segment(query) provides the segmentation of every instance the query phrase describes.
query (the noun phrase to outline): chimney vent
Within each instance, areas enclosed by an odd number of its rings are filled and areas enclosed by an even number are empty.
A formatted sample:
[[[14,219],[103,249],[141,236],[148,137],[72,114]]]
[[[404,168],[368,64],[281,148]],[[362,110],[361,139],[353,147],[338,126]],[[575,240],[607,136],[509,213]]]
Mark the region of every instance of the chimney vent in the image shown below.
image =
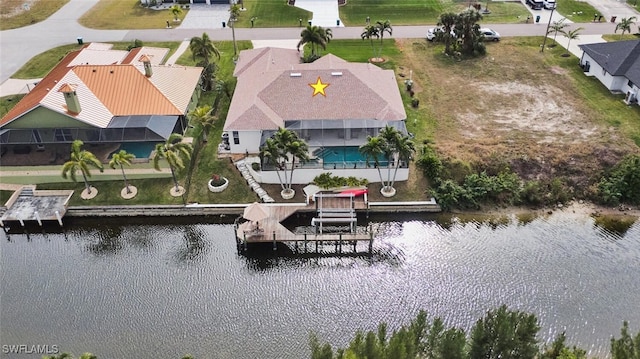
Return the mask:
[[[76,92],[77,85],[67,84],[69,83],[65,83],[61,85],[58,91],[63,93],[65,99],[66,105],[68,112],[76,114],[80,113],[81,109],[79,101]]]

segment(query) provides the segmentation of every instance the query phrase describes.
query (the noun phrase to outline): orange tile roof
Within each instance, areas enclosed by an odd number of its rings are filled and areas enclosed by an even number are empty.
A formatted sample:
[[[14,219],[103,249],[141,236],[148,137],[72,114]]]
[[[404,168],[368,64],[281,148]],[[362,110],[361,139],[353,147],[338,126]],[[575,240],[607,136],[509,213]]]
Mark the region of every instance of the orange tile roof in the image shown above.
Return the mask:
[[[128,56],[134,64],[91,65],[87,64],[71,66],[85,48],[68,55],[29,93],[0,120],[0,127],[5,125],[40,106],[71,116],[80,121],[99,127],[106,127],[113,116],[136,115],[183,115],[191,100],[192,93],[198,83],[202,68],[174,66],[158,66],[154,68],[154,76],[147,78],[144,74],[141,64],[134,59],[147,55],[143,50],[138,49]],[[61,94],[57,95],[57,91],[67,91],[68,83],[77,86],[70,90],[77,92],[82,111],[78,114],[68,112]],[[160,48],[146,48],[156,52],[158,56],[150,55],[160,59],[164,56]]]
[[[154,86],[152,82],[133,65],[111,65],[101,66],[84,65],[76,66],[73,70],[82,81],[109,110],[114,116],[133,115],[149,115],[153,114],[170,115],[182,115],[184,111],[179,109],[174,105]]]

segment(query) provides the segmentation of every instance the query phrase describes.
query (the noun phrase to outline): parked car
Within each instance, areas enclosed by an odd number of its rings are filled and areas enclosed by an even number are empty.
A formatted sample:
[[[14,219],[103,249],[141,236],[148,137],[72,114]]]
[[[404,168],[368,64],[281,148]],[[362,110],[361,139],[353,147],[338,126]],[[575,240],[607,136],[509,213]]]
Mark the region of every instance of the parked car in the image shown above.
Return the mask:
[[[526,0],[526,3],[531,9],[536,10],[540,10],[543,8],[544,4],[543,0]]]
[[[427,30],[426,39],[429,41],[434,41],[438,35],[438,34],[443,32],[443,31],[442,27],[437,27],[435,28],[431,28]],[[455,34],[453,30],[451,30],[451,34],[455,39]]]
[[[549,9],[549,10],[557,8],[556,7],[556,0],[543,0],[543,6],[545,9]]]
[[[493,30],[488,28],[480,28],[479,31],[485,41],[500,41],[501,37],[500,34]]]

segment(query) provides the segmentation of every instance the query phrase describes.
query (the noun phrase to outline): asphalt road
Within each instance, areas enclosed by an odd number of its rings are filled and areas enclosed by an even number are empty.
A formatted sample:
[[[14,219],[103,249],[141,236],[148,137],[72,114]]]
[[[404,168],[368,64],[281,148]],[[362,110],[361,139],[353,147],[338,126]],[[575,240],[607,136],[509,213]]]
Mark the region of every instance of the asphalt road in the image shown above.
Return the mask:
[[[217,41],[230,40],[232,36],[230,28],[220,29],[178,29],[136,30],[98,30],[85,28],[77,22],[77,18],[94,6],[99,0],[72,0],[48,19],[40,23],[25,27],[0,32],[0,83],[4,82],[26,62],[34,56],[55,47],[76,42],[79,36],[86,42],[130,41],[136,39],[147,41],[181,41],[207,32],[212,39]],[[298,39],[301,29],[295,28],[236,28],[236,40],[257,40]],[[491,27],[500,33],[503,37],[516,36],[544,35],[547,23],[542,22],[525,24],[492,24]],[[423,26],[394,26],[393,38],[423,38],[428,28],[433,25]],[[600,23],[584,23],[571,25],[585,27],[581,34],[614,34],[615,24],[606,22]],[[363,27],[337,27],[332,29],[334,39],[359,38]]]

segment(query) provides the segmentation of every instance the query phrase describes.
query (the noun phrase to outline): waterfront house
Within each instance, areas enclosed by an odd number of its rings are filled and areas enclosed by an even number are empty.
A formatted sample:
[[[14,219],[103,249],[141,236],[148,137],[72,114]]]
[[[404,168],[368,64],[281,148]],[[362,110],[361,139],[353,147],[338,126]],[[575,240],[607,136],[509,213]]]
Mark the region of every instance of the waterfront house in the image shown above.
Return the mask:
[[[237,79],[237,84],[224,126],[223,138],[218,153],[257,155],[264,143],[281,127],[295,131],[309,145],[311,161],[295,171],[293,183],[308,183],[318,174],[328,170],[337,175],[366,178],[373,182],[379,181],[377,170],[360,155],[358,148],[367,141],[368,136],[376,136],[380,129],[388,125],[394,127],[406,136],[407,132],[405,125],[406,115],[395,73],[369,63],[350,63],[330,53],[312,63],[301,63],[299,51],[277,48],[259,48],[241,52],[233,74]],[[275,171],[267,171],[263,163],[263,170],[258,179],[266,183],[279,183]],[[408,168],[405,163],[398,171],[397,180],[407,180]]]
[[[70,53],[17,104],[0,120],[0,142],[3,148],[3,163],[7,154],[28,155],[25,159],[41,158],[44,163],[29,163],[34,164],[57,163],[68,154],[69,143],[79,138],[103,159],[116,149],[125,149],[139,157],[148,157],[156,143],[163,142],[174,132],[183,133],[187,125],[186,114],[197,105],[200,89],[201,67],[167,66],[161,64],[169,50],[149,47],[136,48],[130,51],[113,50],[110,44],[95,43]],[[44,156],[29,156],[35,152],[43,152]]]
[[[580,60],[580,65],[587,76],[594,76],[609,90],[614,93],[620,93],[625,94],[625,103],[630,104],[638,104],[638,95],[640,88],[640,40],[633,40],[629,41],[624,41],[597,43],[578,45],[583,50],[583,54]]]

